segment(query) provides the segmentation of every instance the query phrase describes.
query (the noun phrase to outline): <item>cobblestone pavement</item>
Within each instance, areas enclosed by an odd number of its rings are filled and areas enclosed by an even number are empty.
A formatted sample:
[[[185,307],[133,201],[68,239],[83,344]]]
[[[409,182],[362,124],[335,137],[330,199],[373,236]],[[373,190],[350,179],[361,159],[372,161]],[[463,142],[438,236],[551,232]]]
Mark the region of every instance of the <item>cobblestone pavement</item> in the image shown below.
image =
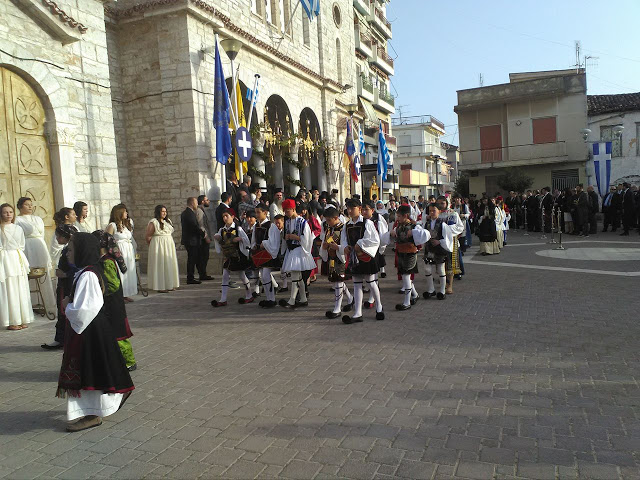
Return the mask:
[[[65,403],[53,396],[62,354],[43,351],[39,345],[53,336],[53,323],[41,319],[24,332],[0,332],[0,478],[270,478],[413,478],[640,479],[640,423],[638,279],[624,274],[640,270],[640,262],[611,262],[556,260],[533,254],[552,247],[538,237],[511,233],[509,246],[497,257],[472,257],[476,249],[467,252],[467,274],[445,301],[422,300],[409,312],[395,312],[399,285],[391,275],[381,282],[388,320],[377,323],[369,310],[364,323],[348,326],[322,316],[332,296],[323,280],[312,286],[311,307],[302,311],[262,310],[255,305],[236,305],[240,290],[232,290],[230,307],[214,312],[208,304],[219,288],[219,281],[183,289],[170,295],[152,295],[127,307],[135,335],[132,340],[140,368],[132,374],[137,388],[125,407],[97,428],[73,435],[64,432]],[[640,248],[637,235],[625,239],[613,234],[600,234],[569,244],[566,248],[611,247]],[[581,270],[620,271],[622,275],[595,273]],[[551,265],[578,270],[545,270]]]

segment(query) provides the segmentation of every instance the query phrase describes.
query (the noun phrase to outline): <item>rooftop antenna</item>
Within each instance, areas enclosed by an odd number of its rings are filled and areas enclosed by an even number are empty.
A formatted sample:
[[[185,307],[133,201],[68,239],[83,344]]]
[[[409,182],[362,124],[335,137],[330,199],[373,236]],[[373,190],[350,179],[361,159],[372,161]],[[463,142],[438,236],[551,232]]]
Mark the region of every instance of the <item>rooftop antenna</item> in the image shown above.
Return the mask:
[[[399,120],[399,124],[402,125],[403,123],[403,109],[404,109],[410,105],[406,104],[404,105],[399,105],[395,108],[398,112]]]
[[[579,40],[575,40],[575,44],[576,64],[575,62],[576,69],[576,73],[579,73],[579,70],[581,66],[581,43]]]
[[[482,87],[484,86],[484,77],[482,73],[480,73],[479,76],[479,86]]]
[[[586,73],[588,64],[588,60],[593,60],[590,65],[591,66],[597,67],[598,66],[598,62],[596,61],[600,58],[596,56],[585,55],[584,60],[584,65],[585,75]]]

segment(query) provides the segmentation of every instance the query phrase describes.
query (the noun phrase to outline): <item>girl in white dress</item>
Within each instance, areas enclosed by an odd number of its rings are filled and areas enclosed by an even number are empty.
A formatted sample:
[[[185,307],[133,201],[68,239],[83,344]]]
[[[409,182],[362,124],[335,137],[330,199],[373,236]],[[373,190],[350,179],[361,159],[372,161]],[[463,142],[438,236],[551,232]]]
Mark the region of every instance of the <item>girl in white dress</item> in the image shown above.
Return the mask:
[[[77,218],[75,211],[72,208],[64,207],[54,214],[54,221],[57,227],[64,224],[73,225],[75,226]],[[57,236],[54,231],[50,245],[50,253],[52,265],[54,270],[58,269],[58,264],[63,250],[66,246],[66,244],[60,244],[57,240]]]
[[[57,312],[54,286],[50,276],[55,270],[44,238],[45,230],[44,222],[40,216],[33,214],[33,207],[32,200],[28,197],[21,197],[16,204],[21,214],[16,219],[15,223],[22,228],[26,240],[24,252],[29,262],[30,268],[45,268],[46,274],[43,278],[32,280],[39,283],[46,312],[55,316]],[[33,294],[32,301],[38,302],[37,296]]]
[[[73,209],[76,215],[75,225],[79,232],[88,233],[92,233],[95,229],[91,226],[87,220],[88,212],[88,205],[84,202],[78,201],[74,203]]]
[[[179,276],[175,242],[172,236],[174,229],[170,219],[167,218],[167,208],[163,205],[155,206],[154,217],[148,224],[146,232],[146,241],[149,246],[148,257],[147,282],[149,289],[156,290],[160,293],[166,293],[179,287]]]
[[[33,313],[31,304],[29,282],[28,283],[29,263],[24,253],[25,245],[25,239],[23,230],[15,224],[14,208],[6,203],[0,206],[0,323],[9,330],[20,330],[26,328],[33,320]]]
[[[124,298],[126,302],[134,302],[130,297],[138,293],[135,257],[135,252],[133,244],[132,227],[129,220],[126,208],[123,204],[113,207],[110,218],[110,222],[106,230],[109,234],[113,235],[125,261],[128,270],[121,277]]]

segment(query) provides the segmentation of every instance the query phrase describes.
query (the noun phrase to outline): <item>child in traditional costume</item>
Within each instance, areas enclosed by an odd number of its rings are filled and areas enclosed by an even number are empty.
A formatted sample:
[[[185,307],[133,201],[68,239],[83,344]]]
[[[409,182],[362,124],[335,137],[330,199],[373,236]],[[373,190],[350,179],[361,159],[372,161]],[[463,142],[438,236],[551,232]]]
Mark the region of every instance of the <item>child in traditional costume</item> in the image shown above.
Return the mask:
[[[458,251],[459,249],[458,236],[464,232],[464,224],[457,212],[450,208],[448,197],[443,196],[439,196],[436,202],[441,211],[440,218],[450,226],[454,237],[453,246],[451,254],[447,256],[446,269],[447,284],[446,291],[447,294],[453,294],[453,286],[454,276],[462,273],[459,263],[459,256]],[[426,216],[426,214],[423,219],[423,228]]]
[[[377,265],[378,265],[380,273],[375,275],[375,281],[378,285],[378,276],[384,278],[387,274],[383,272],[386,265],[386,260],[384,256],[384,252],[386,248],[386,243],[382,242],[382,238],[388,231],[388,225],[385,219],[379,212],[375,210],[375,204],[371,201],[364,201],[362,208],[362,217],[373,222],[381,239],[381,243],[376,256]],[[369,297],[368,301],[364,302],[364,308],[369,309],[374,308],[376,300],[374,290],[369,288]]]
[[[287,199],[282,203],[285,214],[284,239],[282,243],[281,250],[284,254],[282,270],[287,273],[287,277],[291,282],[291,293],[289,301],[281,299],[279,305],[285,308],[295,308],[308,306],[306,287],[303,277],[308,277],[315,264],[311,253],[314,237],[306,220],[297,213],[295,200]],[[299,302],[297,299],[299,294]]]
[[[91,234],[81,232],[73,235],[69,244],[67,255],[69,262],[78,269],[74,282],[69,302],[64,309],[68,322],[65,335],[64,351],[56,396],[67,397],[67,418],[69,422],[80,419],[67,425],[67,431],[74,432],[101,425],[103,417],[113,414],[120,409],[135,387],[131,379],[106,312],[104,297],[105,286],[107,282],[100,264],[99,241]]]
[[[133,371],[137,369],[137,365],[130,340],[133,335],[128,320],[124,298],[120,273],[126,273],[127,266],[113,236],[105,231],[98,230],[92,233],[100,241],[100,262],[106,279],[104,296],[105,312],[108,317],[128,370]]]
[[[368,283],[376,301],[376,320],[384,320],[384,314],[378,286],[375,280],[375,275],[379,272],[376,257],[380,243],[380,238],[373,221],[365,219],[361,214],[362,206],[360,200],[354,198],[347,201],[347,208],[350,219],[342,230],[340,244],[340,252],[347,262],[346,274],[352,274],[354,286],[354,313],[353,317],[346,315],[342,318],[343,323],[348,324],[362,322],[363,288],[364,280]]]
[[[223,269],[222,290],[220,300],[212,300],[211,304],[214,308],[226,306],[231,272],[237,272],[239,278],[245,289],[245,297],[237,299],[239,304],[253,303],[253,298],[250,283],[245,273],[248,263],[248,259],[250,243],[248,236],[242,228],[234,222],[234,217],[231,212],[225,211],[222,215],[224,224],[214,236],[216,243],[216,252],[223,254],[224,258]]]
[[[73,284],[74,276],[76,272],[69,263],[67,256],[68,244],[73,234],[78,232],[77,228],[71,224],[63,223],[57,226],[54,235],[56,245],[60,245],[62,249],[58,257],[55,274],[57,278],[56,295],[58,314],[55,330],[54,342],[41,344],[42,349],[51,350],[60,349],[64,347],[65,330],[67,319],[64,312],[63,301],[70,295]]]
[[[396,226],[383,237],[383,241],[388,241],[394,238],[397,257],[398,271],[402,279],[402,289],[404,296],[403,304],[396,304],[396,310],[408,310],[415,304],[418,298],[418,294],[413,283],[412,276],[419,272],[417,262],[418,252],[418,248],[429,240],[429,232],[425,230],[412,219],[412,211],[410,205],[401,205],[398,209],[396,215]]]
[[[259,273],[259,269],[257,269],[251,260],[251,253],[250,251],[248,266],[245,273],[250,282],[253,282],[252,295],[255,298],[260,295],[260,288],[261,282]],[[255,209],[245,213],[245,219],[243,224],[243,228],[249,239],[251,240],[257,223],[257,219]]]
[[[276,306],[276,293],[272,275],[272,271],[279,269],[278,261],[280,248],[281,234],[275,220],[272,222],[268,219],[269,207],[263,203],[259,203],[255,208],[255,212],[257,221],[253,231],[251,243],[251,256],[254,266],[259,269],[260,278],[265,292],[266,300],[260,301],[259,305],[264,308],[272,308]]]
[[[452,253],[454,238],[451,227],[440,217],[440,209],[436,203],[428,205],[427,210],[428,214],[425,223],[425,228],[431,236],[424,246],[424,260],[426,264],[427,291],[423,293],[423,298],[428,299],[437,295],[438,300],[445,300],[446,278],[445,266],[448,256]],[[433,277],[437,274],[439,278],[439,290],[436,295]]]
[[[353,298],[345,284],[346,264],[346,260],[343,253],[340,252],[340,241],[344,225],[341,221],[339,211],[331,206],[325,209],[323,213],[325,219],[320,237],[321,242],[320,253],[322,260],[326,263],[328,279],[332,283],[335,297],[334,308],[325,313],[326,317],[331,319],[339,317],[343,310],[342,305],[343,297],[347,297],[348,306],[352,304]]]

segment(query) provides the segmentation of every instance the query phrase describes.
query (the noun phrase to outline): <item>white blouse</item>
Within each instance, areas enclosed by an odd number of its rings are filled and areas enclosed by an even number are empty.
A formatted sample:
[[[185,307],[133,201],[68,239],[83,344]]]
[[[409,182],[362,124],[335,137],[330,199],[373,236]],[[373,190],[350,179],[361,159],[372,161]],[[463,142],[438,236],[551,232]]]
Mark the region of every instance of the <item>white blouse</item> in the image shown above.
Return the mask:
[[[90,324],[95,318],[104,304],[104,299],[98,278],[95,273],[82,270],[76,274],[77,282],[75,288],[73,301],[67,305],[65,312],[72,328],[77,334],[81,334]]]

